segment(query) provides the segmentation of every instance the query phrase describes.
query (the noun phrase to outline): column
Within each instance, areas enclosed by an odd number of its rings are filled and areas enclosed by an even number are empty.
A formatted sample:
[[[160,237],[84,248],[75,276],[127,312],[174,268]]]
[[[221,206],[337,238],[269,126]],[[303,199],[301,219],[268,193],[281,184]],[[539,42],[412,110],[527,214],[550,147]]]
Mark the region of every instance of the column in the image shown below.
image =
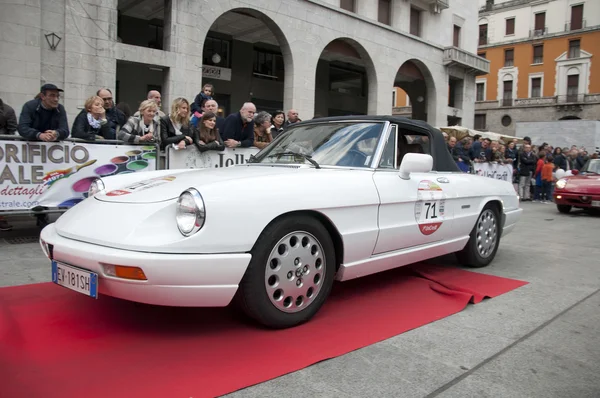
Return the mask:
[[[316,70],[320,52],[317,54],[314,45],[300,41],[290,43],[291,48],[280,47],[284,58],[285,75],[284,90],[284,110],[287,114],[288,109],[297,109],[300,119],[305,120],[311,119],[314,115],[315,107],[315,96]]]

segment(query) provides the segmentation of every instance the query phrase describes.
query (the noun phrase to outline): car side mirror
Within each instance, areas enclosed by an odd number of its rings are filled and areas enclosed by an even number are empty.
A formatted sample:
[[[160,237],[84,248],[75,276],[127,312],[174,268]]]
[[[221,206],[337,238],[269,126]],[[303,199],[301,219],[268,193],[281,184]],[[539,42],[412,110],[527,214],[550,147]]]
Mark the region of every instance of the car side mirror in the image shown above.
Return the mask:
[[[399,174],[401,178],[406,180],[410,178],[410,173],[421,173],[428,172],[432,171],[433,167],[433,160],[432,156],[427,154],[413,153],[406,153],[401,162],[400,167]]]
[[[574,169],[572,170],[571,171],[572,175],[577,175],[579,174],[579,170]]]

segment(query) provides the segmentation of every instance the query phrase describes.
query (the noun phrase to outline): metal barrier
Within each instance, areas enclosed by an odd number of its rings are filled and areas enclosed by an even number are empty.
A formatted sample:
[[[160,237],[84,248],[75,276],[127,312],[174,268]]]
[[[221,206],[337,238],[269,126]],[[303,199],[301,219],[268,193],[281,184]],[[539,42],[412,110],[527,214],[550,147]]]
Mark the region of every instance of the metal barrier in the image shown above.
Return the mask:
[[[226,148],[222,151],[216,151],[212,150],[204,152],[200,152],[196,147],[192,145],[184,149],[177,150],[170,146],[166,150],[166,169],[173,169],[220,168],[247,163],[251,156],[259,152],[261,150],[255,147],[243,148]]]
[[[92,181],[98,177],[165,168],[165,157],[157,143],[147,143],[133,144],[117,140],[102,140],[90,141],[74,138],[53,142],[29,141],[18,135],[0,135],[0,215],[24,215],[63,212],[87,197],[87,192]]]

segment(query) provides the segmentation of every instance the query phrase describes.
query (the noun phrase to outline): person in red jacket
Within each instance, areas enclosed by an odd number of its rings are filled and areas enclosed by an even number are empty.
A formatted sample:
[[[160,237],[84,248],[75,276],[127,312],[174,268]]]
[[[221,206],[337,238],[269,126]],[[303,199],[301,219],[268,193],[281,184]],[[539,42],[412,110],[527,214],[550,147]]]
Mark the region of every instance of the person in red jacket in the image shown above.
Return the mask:
[[[545,151],[539,151],[536,167],[534,174],[535,181],[534,198],[533,202],[541,201],[542,191],[542,169],[545,163],[546,156]]]
[[[551,155],[547,155],[545,164],[543,165],[541,173],[542,183],[542,193],[543,191],[542,203],[548,203],[548,204],[552,202],[552,187],[554,183],[554,174],[555,168],[557,168],[553,162],[553,159]]]

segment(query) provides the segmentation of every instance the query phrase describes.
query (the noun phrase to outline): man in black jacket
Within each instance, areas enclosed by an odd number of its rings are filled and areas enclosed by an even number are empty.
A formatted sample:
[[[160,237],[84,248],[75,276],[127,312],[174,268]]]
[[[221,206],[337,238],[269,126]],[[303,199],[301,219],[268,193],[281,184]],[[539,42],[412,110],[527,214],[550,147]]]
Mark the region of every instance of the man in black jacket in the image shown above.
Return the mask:
[[[6,104],[0,98],[0,135],[12,135],[16,133],[17,127],[17,120],[15,112],[13,108]]]
[[[64,140],[69,137],[69,130],[66,112],[64,106],[59,103],[60,94],[63,90],[52,84],[46,84],[41,87],[39,99],[34,99],[25,103],[22,109],[19,120],[18,129],[19,134],[28,140],[33,141],[39,140],[48,142]]]
[[[537,157],[532,153],[530,144],[525,144],[522,151],[519,156],[519,177],[519,195],[522,201],[526,201],[530,200],[531,179],[535,171],[537,161]]]
[[[239,147],[251,147],[254,143],[254,115],[256,112],[256,108],[254,104],[250,102],[246,102],[242,107],[239,112],[228,116],[225,120],[221,134],[223,140],[226,147],[232,148]]]

